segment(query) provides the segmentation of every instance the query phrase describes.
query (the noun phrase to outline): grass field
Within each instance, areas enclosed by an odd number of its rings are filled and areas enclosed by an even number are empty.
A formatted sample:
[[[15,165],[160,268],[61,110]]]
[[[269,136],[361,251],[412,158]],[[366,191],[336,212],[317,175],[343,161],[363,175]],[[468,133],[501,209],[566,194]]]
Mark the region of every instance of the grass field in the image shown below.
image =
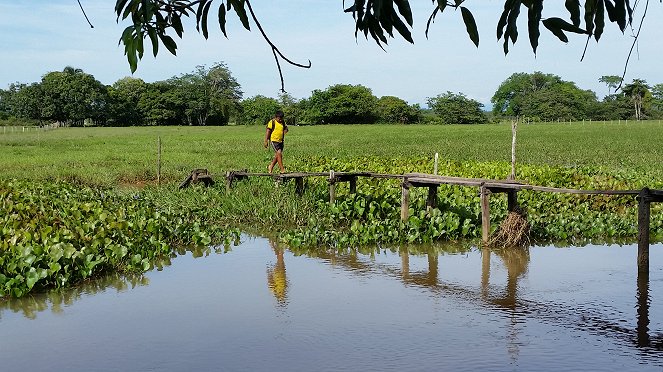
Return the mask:
[[[109,186],[128,184],[152,183],[156,180],[157,138],[162,137],[162,179],[166,182],[180,182],[192,168],[207,168],[214,174],[223,174],[226,170],[245,169],[263,172],[272,155],[262,147],[264,127],[228,127],[142,127],[120,128],[63,128],[42,132],[12,133],[0,134],[1,177],[21,179],[62,179]],[[352,159],[363,156],[382,158],[387,162],[397,158],[432,156],[437,151],[443,160],[510,162],[511,130],[510,125],[456,125],[434,126],[412,125],[328,125],[309,127],[292,127],[286,138],[285,160],[288,171],[297,171],[309,158],[320,156]],[[519,163],[571,167],[592,167],[609,173],[634,172],[657,181],[663,178],[661,163],[663,159],[663,126],[658,122],[621,123],[521,124],[518,130],[517,158]]]

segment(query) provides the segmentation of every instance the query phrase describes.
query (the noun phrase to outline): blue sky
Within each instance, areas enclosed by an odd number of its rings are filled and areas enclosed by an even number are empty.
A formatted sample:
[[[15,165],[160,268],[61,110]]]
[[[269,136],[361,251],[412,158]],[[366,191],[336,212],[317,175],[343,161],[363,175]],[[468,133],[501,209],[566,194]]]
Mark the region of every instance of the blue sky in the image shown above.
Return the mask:
[[[427,0],[411,0],[415,21],[413,32],[414,46],[400,39],[391,40],[384,53],[373,41],[354,37],[354,24],[351,16],[342,12],[342,0],[303,0],[281,1],[253,0],[253,7],[270,37],[290,59],[304,63],[311,59],[313,68],[306,70],[283,65],[287,91],[297,98],[308,97],[313,89],[323,89],[335,83],[361,84],[371,88],[376,96],[396,95],[412,103],[425,104],[426,99],[447,91],[460,92],[487,105],[500,83],[513,73],[541,71],[558,75],[563,79],[576,82],[580,88],[594,90],[600,98],[607,93],[607,87],[597,81],[601,75],[621,75],[632,40],[630,29],[623,35],[611,23],[599,43],[591,41],[584,61],[580,62],[586,38],[571,35],[569,44],[563,44],[543,29],[537,56],[532,53],[526,34],[526,20],[523,13],[520,25],[520,38],[509,54],[504,56],[501,43],[495,40],[495,27],[504,0],[467,1],[468,6],[475,13],[481,37],[480,47],[476,48],[467,37],[459,12],[447,11],[437,17],[427,40],[424,34],[426,22],[432,10],[432,2]],[[0,87],[5,88],[12,82],[35,82],[46,72],[60,70],[69,65],[83,69],[106,85],[131,74],[118,39],[127,23],[117,23],[113,10],[114,0],[81,0],[95,28],[88,26],[75,0],[0,2],[0,43],[3,49],[0,73]],[[276,96],[281,85],[271,51],[254,26],[252,32],[244,31],[233,12],[229,19],[227,40],[213,23],[208,41],[196,32],[192,19],[186,23],[184,40],[179,40],[178,57],[172,56],[162,47],[157,59],[147,52],[133,76],[153,82],[191,71],[198,65],[209,65],[221,61],[225,63],[242,86],[245,98],[256,95]],[[659,22],[663,17],[663,3],[651,1],[639,43],[629,63],[626,80],[641,78],[652,84],[663,83],[659,67],[663,49],[663,27]],[[561,1],[545,1],[544,17],[566,13],[552,11],[563,6]]]

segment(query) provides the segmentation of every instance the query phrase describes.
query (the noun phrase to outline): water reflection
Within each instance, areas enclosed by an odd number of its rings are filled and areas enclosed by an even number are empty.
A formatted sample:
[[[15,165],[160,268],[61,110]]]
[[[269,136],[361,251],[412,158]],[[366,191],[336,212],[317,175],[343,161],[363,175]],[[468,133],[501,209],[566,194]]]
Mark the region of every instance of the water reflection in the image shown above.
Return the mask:
[[[600,336],[615,341],[618,345],[636,348],[645,354],[660,357],[663,350],[663,335],[650,331],[650,276],[642,274],[637,277],[635,309],[636,325],[629,327],[618,317],[629,318],[623,314],[606,312],[602,303],[592,304],[588,306],[533,297],[522,284],[529,274],[531,261],[530,251],[526,249],[502,250],[481,250],[481,259],[477,263],[475,280],[468,283],[445,279],[446,273],[439,265],[446,262],[443,249],[439,247],[425,252],[418,248],[414,251],[405,246],[395,252],[401,257],[394,262],[386,263],[374,258],[381,250],[364,251],[350,250],[346,252],[330,251],[312,251],[307,256],[327,263],[351,275],[362,276],[379,276],[395,280],[406,286],[415,286],[430,293],[431,297],[452,299],[480,309],[486,314],[495,311],[504,313],[509,322],[504,330],[505,347],[512,360],[519,360],[523,337],[523,324],[528,318],[561,327]],[[143,275],[131,276],[112,274],[94,281],[89,281],[68,290],[60,290],[19,299],[8,299],[0,301],[0,319],[5,311],[20,313],[26,318],[33,319],[42,311],[62,313],[66,307],[87,295],[112,290],[123,292],[136,287],[149,285],[149,279]],[[297,280],[286,277],[286,261],[288,250],[273,241],[269,241],[271,261],[266,270],[267,287],[281,310],[291,312],[288,308],[291,287],[297,284]],[[191,251],[193,257],[202,257],[227,251],[228,247],[211,248]],[[259,284],[264,291],[265,280],[263,266],[260,266]],[[500,263],[506,270],[506,279],[502,283],[499,270]],[[156,265],[159,270],[170,264],[170,258]],[[451,253],[459,253],[455,246]]]
[[[83,297],[111,290],[114,290],[119,293],[141,286],[145,286],[149,285],[149,280],[145,275],[139,274],[124,274],[115,273],[106,275],[94,280],[85,281],[71,288],[53,290],[46,293],[37,293],[21,298],[10,298],[0,301],[0,320],[4,311],[8,310],[17,313],[22,313],[23,316],[29,319],[35,319],[39,313],[50,309],[52,313],[59,314],[63,312],[64,308],[71,305]]]
[[[288,281],[286,275],[286,270],[284,258],[284,248],[279,246],[274,240],[270,240],[269,244],[276,256],[276,263],[267,269],[267,274],[268,286],[271,292],[275,297],[279,306],[285,306],[287,303],[287,299]]]

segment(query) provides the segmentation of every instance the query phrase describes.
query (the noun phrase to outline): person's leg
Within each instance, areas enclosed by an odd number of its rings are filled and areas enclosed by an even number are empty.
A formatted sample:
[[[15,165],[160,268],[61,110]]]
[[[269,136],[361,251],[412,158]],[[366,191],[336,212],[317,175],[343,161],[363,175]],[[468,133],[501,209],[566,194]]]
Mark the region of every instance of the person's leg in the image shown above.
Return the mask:
[[[273,169],[273,167],[277,164],[278,160],[277,160],[279,152],[277,152],[271,162],[269,166],[268,167],[268,173],[272,173]]]
[[[281,173],[284,173],[285,171],[282,158],[282,151],[280,150],[276,152],[276,154],[275,158],[280,168]]]

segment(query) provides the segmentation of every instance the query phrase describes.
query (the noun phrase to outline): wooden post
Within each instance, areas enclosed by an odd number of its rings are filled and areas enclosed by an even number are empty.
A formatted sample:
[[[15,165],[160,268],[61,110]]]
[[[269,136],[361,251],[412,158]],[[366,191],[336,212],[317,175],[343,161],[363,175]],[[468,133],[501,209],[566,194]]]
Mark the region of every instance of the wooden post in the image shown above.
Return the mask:
[[[233,176],[232,172],[228,171],[226,173],[226,193],[229,194],[232,186]]]
[[[481,200],[480,202],[481,206],[482,222],[482,241],[485,245],[489,240],[490,230],[490,209],[489,202],[490,190],[486,187],[483,184],[480,189],[480,196]]]
[[[640,192],[638,198],[638,258],[637,256],[638,273],[649,273],[649,245],[650,241],[649,237],[650,217],[650,192],[648,188],[643,188]]]
[[[358,177],[354,176],[350,178],[349,182],[350,194],[352,194],[356,193],[356,188],[357,178]]]
[[[517,190],[509,190],[507,192],[508,210],[509,212],[513,212],[517,206],[518,205],[517,198]]]
[[[157,147],[157,180],[158,186],[160,186],[161,172],[161,140],[160,136],[158,136]]]
[[[437,175],[438,173],[438,161],[439,155],[436,151],[434,158],[434,173],[432,174]]]
[[[296,177],[295,180],[295,191],[297,195],[302,195],[304,190],[304,181],[303,177]]]
[[[428,187],[428,195],[426,204],[428,212],[429,211],[436,207],[437,195],[437,191],[438,187],[437,185],[433,185]]]
[[[512,120],[512,135],[511,158],[511,173],[509,179],[514,180],[515,180],[516,174],[516,137],[518,121],[516,118],[516,120]]]
[[[406,222],[409,216],[409,188],[410,186],[408,181],[406,177],[402,183],[402,189],[401,212],[401,220]]]
[[[336,181],[334,173],[334,171],[330,169],[328,183],[329,181],[329,201],[330,205],[335,203],[335,185]]]

